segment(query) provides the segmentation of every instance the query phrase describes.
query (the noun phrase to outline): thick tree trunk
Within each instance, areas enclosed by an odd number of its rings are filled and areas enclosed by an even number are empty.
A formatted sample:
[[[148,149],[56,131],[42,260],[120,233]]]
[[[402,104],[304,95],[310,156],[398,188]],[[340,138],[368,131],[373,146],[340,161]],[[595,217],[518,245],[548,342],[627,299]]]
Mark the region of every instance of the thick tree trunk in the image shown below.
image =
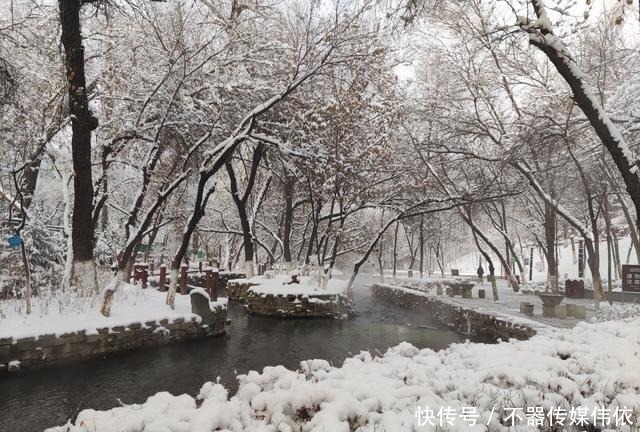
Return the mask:
[[[244,253],[244,269],[246,278],[252,278],[254,275],[254,257],[255,249],[249,221],[245,206],[243,204],[237,206],[238,213],[242,230]]]
[[[68,83],[69,106],[72,119],[72,153],[74,176],[74,201],[72,223],[72,242],[75,284],[83,292],[98,293],[97,278],[93,250],[94,233],[93,216],[93,188],[91,158],[91,136],[98,123],[88,106],[84,65],[84,49],[82,42],[80,19],[81,2],[77,0],[59,0],[59,9],[62,32],[61,38],[65,53],[65,64]]]
[[[180,270],[180,263],[176,263],[175,261],[171,263],[170,274],[169,288],[167,294],[166,304],[167,304],[174,308],[175,303],[175,299],[177,292],[178,283]]]

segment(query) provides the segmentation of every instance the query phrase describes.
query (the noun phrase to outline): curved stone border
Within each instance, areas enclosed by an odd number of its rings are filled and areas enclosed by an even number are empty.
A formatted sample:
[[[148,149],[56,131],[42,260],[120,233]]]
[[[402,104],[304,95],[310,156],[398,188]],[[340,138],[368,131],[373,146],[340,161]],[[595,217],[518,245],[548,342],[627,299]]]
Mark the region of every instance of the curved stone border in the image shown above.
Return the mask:
[[[302,295],[284,295],[262,294],[254,292],[247,286],[245,310],[250,313],[260,315],[293,318],[345,318],[353,312],[353,303],[344,295],[315,294],[311,295],[306,294]]]
[[[14,340],[10,338],[0,339],[0,374],[26,368],[35,368],[59,364],[71,361],[101,356],[105,354],[158,345],[184,340],[199,338],[225,333],[226,317],[226,308],[218,307],[213,311],[215,318],[212,326],[201,324],[201,320],[195,316],[189,321],[181,318],[170,321],[166,319],[142,323],[133,323],[126,326],[105,327],[97,329],[97,333],[87,333],[83,331],[63,334],[58,336],[53,334]]]
[[[228,280],[225,287],[227,297],[229,300],[243,303],[246,301],[247,293],[248,289],[253,286],[257,285],[257,283],[245,282],[247,281]]]
[[[525,340],[536,334],[537,330],[527,325],[511,321],[506,317],[495,315],[489,312],[480,311],[449,302],[445,298],[407,288],[383,284],[373,284],[371,290],[373,295],[383,298],[401,306],[409,308],[424,305],[428,308],[436,319],[450,328],[460,333],[493,340],[507,340],[511,338]]]

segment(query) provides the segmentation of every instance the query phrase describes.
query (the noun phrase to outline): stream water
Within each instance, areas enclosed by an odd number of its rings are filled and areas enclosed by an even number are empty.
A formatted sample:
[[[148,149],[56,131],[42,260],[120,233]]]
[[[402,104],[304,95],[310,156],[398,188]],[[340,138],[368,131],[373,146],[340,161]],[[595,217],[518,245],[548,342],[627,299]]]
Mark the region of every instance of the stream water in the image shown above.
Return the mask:
[[[20,372],[0,378],[0,432],[20,432],[41,431],[45,428],[63,424],[84,408],[109,409],[121,403],[139,403],[158,391],[168,391],[174,394],[186,393],[195,395],[204,382],[218,378],[234,393],[237,387],[235,375],[252,370],[261,370],[264,366],[281,364],[289,368],[296,369],[302,359],[323,358],[338,366],[346,357],[368,349],[373,355],[405,340],[420,348],[442,349],[452,343],[464,341],[465,338],[439,325],[422,309],[406,309],[372,296],[366,286],[358,286],[353,293],[359,315],[347,320],[288,320],[246,315],[238,304],[229,304],[228,317],[232,320],[226,335],[153,348],[142,349],[110,356],[105,359],[95,359],[47,369]]]

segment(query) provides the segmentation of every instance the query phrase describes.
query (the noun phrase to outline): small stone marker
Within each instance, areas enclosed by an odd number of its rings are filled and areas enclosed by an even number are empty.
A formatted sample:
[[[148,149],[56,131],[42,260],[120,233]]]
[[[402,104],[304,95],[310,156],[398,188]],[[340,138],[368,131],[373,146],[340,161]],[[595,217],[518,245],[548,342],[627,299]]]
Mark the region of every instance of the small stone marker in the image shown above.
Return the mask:
[[[543,316],[548,317],[555,317],[555,306],[551,306],[545,305],[543,303]]]
[[[486,297],[486,293],[484,289],[479,289],[478,292],[478,297],[482,299],[484,299]]]
[[[570,316],[579,319],[586,319],[586,307],[583,305],[571,304],[567,304],[567,316]]]
[[[521,302],[520,305],[520,312],[527,315],[532,316],[533,316],[534,312],[534,305],[530,303],[526,302]]]
[[[459,276],[459,269],[451,269],[451,275],[454,276]]]
[[[561,304],[554,307],[554,314],[556,318],[562,319],[566,319],[567,317],[567,307],[565,304]]]
[[[576,305],[575,313],[574,317],[578,319],[586,319],[586,306],[582,305]]]
[[[202,324],[213,326],[215,318],[214,314],[211,310],[209,302],[209,297],[200,289],[194,289],[190,294],[192,313],[196,314],[202,318]]]

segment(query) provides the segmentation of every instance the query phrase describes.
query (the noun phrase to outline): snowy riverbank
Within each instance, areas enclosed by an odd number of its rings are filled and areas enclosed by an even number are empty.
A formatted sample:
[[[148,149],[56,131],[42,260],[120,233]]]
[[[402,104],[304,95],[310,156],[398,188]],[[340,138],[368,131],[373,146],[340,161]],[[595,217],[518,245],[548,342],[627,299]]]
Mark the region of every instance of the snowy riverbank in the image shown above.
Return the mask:
[[[15,339],[53,334],[60,335],[73,332],[84,331],[88,334],[96,333],[96,329],[105,327],[124,326],[136,323],[143,324],[147,321],[168,319],[170,321],[181,318],[188,321],[198,316],[191,313],[191,305],[189,296],[176,296],[175,311],[165,304],[166,294],[153,289],[142,289],[138,286],[124,285],[115,295],[110,317],[105,317],[98,312],[101,300],[100,296],[78,297],[71,294],[57,292],[32,298],[32,315],[24,314],[24,300],[12,300],[0,301],[0,339],[7,338]],[[226,305],[226,298],[211,303],[212,308]]]
[[[255,276],[249,279],[245,278],[234,279],[231,283],[233,285],[246,285],[248,289],[259,295],[324,295],[340,295],[345,293],[347,285],[345,280],[332,278],[327,281],[326,287],[321,287],[319,283],[315,278],[308,276],[299,276],[299,282],[291,283],[291,276],[276,274],[266,274],[268,275]]]
[[[274,295],[340,295],[345,293],[347,284],[344,280],[334,279],[328,280],[326,287],[322,287],[311,277],[304,276],[300,278],[300,283],[288,283],[286,277],[276,277],[272,279],[264,279],[257,281],[257,285],[252,286],[248,289],[259,295],[267,294]],[[253,279],[250,281],[255,283]]]
[[[121,406],[107,411],[83,410],[74,422],[49,431],[91,432],[104,431],[173,431],[208,432],[214,430],[243,431],[312,431],[337,432],[357,430],[398,432],[419,430],[430,431],[443,424],[451,431],[487,430],[507,432],[509,408],[518,408],[513,417],[522,419],[515,430],[540,430],[532,423],[553,409],[566,414],[566,424],[575,421],[592,421],[592,413],[605,412],[635,421],[640,413],[640,321],[635,317],[580,324],[571,329],[556,329],[537,335],[526,341],[513,341],[490,345],[469,343],[457,344],[438,352],[427,349],[420,350],[406,343],[391,348],[382,356],[374,357],[366,351],[347,359],[341,367],[334,367],[324,360],[303,361],[296,372],[277,366],[239,376],[239,392],[231,398],[220,384],[205,383],[196,399],[188,395],[173,396],[165,392],[153,395],[143,404]],[[617,430],[630,430],[620,424]]]
[[[246,311],[253,314],[273,316],[284,318],[347,318],[353,311],[352,303],[346,294],[347,283],[343,280],[329,279],[324,287],[313,277],[293,275],[289,276],[267,274],[249,279],[243,279],[230,282],[227,288],[228,297],[232,300],[244,302]]]

